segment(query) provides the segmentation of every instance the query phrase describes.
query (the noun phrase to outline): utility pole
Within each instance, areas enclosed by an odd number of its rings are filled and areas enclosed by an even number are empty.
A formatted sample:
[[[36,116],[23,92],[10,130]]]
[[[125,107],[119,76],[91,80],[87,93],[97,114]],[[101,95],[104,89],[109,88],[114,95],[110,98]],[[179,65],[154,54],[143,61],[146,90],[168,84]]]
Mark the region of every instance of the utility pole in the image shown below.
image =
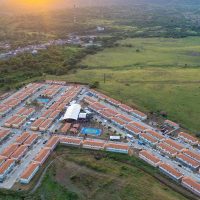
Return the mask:
[[[76,8],[77,8],[76,3],[76,1],[74,0],[74,1],[74,12],[73,10],[74,14],[74,20],[73,18],[74,25],[77,21]]]
[[[104,85],[106,81],[106,74],[104,72]]]

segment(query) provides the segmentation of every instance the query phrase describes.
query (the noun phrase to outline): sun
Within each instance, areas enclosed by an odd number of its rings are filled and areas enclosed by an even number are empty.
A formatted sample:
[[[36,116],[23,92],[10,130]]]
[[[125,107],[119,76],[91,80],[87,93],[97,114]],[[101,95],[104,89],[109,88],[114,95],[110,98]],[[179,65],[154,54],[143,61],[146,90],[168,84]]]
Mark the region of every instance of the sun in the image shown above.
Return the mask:
[[[53,4],[54,2],[55,4],[55,0],[18,0],[18,4],[23,6],[34,7],[47,7]]]
[[[20,7],[26,9],[33,9],[48,8],[53,7],[58,1],[59,3],[59,0],[55,1],[57,0],[10,0],[10,4],[14,7]]]

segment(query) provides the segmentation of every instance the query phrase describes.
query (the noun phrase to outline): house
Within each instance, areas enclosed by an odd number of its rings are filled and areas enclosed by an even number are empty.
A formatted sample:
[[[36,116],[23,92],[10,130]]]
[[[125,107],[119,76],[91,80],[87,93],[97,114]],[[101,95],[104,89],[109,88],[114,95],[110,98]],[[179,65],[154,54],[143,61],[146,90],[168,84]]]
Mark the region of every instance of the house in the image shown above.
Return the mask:
[[[40,167],[39,163],[33,162],[32,163],[31,162],[25,170],[20,177],[20,183],[25,184],[31,183],[30,182],[35,175],[38,171],[39,169],[39,165]]]
[[[183,151],[184,147],[184,146],[175,141],[171,139],[168,138],[164,140],[164,143],[174,148],[175,149],[180,152]]]
[[[177,155],[178,151],[172,147],[164,143],[161,143],[157,144],[156,148],[161,152],[171,157],[175,157]]]
[[[0,167],[0,180],[2,183],[5,178],[7,174],[11,172],[15,165],[15,160],[13,159],[9,159],[5,161]]]
[[[163,172],[163,173],[171,178],[176,181],[181,181],[181,180],[183,176],[183,174],[179,172],[179,171],[175,169],[171,166],[169,164],[161,163],[160,162],[159,167],[160,171]]]
[[[82,144],[83,148],[86,148],[98,150],[103,150],[105,146],[105,143],[107,143],[103,140],[99,140],[85,139],[87,140],[83,140]]]
[[[36,156],[34,160],[37,164],[38,162],[40,166],[41,165],[46,161],[49,156],[51,152],[50,149],[46,148],[44,148],[41,150],[40,151]]]
[[[141,133],[139,136],[139,139],[143,141],[145,144],[149,144],[151,146],[155,146],[158,142],[158,140],[157,140],[151,136],[145,133]]]
[[[176,156],[176,160],[185,166],[189,168],[194,171],[198,171],[199,167],[200,167],[200,163],[185,155],[181,153]]]
[[[171,127],[176,129],[180,128],[179,124],[176,123],[170,120],[165,120],[164,123],[165,124]]]
[[[125,143],[114,143],[108,142],[106,145],[106,151],[114,152],[119,153],[123,153],[128,154],[129,150],[129,145]]]
[[[161,162],[159,158],[156,157],[156,156],[149,152],[145,150],[143,150],[139,152],[139,157],[145,161],[146,162],[155,167],[157,167],[160,163]]]
[[[182,139],[183,141],[188,143],[192,145],[198,145],[199,141],[197,138],[190,135],[184,132],[179,132],[178,134],[178,138]]]
[[[193,192],[197,195],[200,196],[200,183],[196,182],[196,181],[189,177],[184,177],[182,180],[181,185],[182,183],[182,186],[188,189]]]
[[[50,138],[46,144],[45,147],[46,148],[50,149],[52,151],[55,149],[59,142],[59,137],[58,136],[54,136]]]
[[[66,137],[62,136],[64,137],[60,137],[60,143],[64,145],[65,145],[80,146],[82,142],[82,138],[72,137]]]

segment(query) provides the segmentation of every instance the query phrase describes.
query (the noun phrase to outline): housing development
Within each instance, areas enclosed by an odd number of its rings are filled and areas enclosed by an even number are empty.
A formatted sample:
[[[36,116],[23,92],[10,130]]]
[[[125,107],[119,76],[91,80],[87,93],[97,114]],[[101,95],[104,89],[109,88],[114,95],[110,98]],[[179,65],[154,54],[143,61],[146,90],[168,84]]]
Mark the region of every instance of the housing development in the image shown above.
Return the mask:
[[[43,170],[49,158],[58,145],[89,149],[103,151],[128,154],[136,156],[153,166],[159,169],[161,173],[170,178],[177,183],[198,196],[200,196],[200,153],[199,155],[200,144],[198,139],[185,132],[178,124],[167,119],[160,124],[153,124],[147,115],[104,94],[92,89],[84,85],[69,84],[63,81],[57,81],[47,80],[46,82],[34,83],[29,84],[18,91],[7,96],[2,96],[0,102],[0,175],[0,188],[11,189],[16,183],[25,184],[29,184],[39,171]]]

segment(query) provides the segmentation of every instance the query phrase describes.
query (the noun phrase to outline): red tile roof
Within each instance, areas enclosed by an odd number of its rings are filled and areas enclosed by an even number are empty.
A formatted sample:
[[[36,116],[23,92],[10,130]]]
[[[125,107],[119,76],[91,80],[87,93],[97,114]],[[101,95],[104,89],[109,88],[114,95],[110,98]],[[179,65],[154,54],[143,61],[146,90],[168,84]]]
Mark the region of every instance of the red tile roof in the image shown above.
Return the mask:
[[[5,161],[0,167],[0,174],[4,174],[7,169],[15,162],[14,159],[9,159]]]
[[[185,177],[182,179],[182,183],[186,184],[190,186],[196,190],[200,192],[200,183],[196,182],[196,181],[189,177]]]
[[[183,175],[183,174],[179,172],[179,171],[175,169],[171,166],[169,164],[161,163],[160,162],[159,167],[167,171],[171,174],[177,178],[181,178]]]
[[[190,135],[184,132],[180,132],[178,135],[178,136],[186,139],[186,140],[196,143],[194,142],[198,143],[199,140],[197,138]]]
[[[107,143],[106,146],[108,148],[120,149],[124,150],[128,150],[129,148],[128,144],[123,143],[125,144],[119,143]]]
[[[176,155],[177,154],[177,150],[171,147],[164,143],[159,143],[158,145],[157,143],[157,148],[161,149],[165,152],[171,155]]]
[[[143,150],[139,152],[139,155],[141,155],[145,157],[152,162],[156,164],[160,162],[160,159],[151,153],[145,150]]]
[[[29,179],[29,178],[36,169],[37,168],[39,167],[39,163],[33,162],[32,163],[31,162],[22,174],[20,178],[23,179]]]
[[[178,150],[179,151],[183,150],[184,148],[182,145],[176,142],[171,139],[167,139],[163,141],[165,142],[165,143],[170,146]]]
[[[196,167],[200,166],[200,163],[185,155],[181,153],[176,156],[176,157],[184,161],[190,165],[194,167]]]
[[[157,143],[159,141],[155,139],[151,136],[145,133],[141,133],[140,136],[141,137],[147,140],[153,144]]]

